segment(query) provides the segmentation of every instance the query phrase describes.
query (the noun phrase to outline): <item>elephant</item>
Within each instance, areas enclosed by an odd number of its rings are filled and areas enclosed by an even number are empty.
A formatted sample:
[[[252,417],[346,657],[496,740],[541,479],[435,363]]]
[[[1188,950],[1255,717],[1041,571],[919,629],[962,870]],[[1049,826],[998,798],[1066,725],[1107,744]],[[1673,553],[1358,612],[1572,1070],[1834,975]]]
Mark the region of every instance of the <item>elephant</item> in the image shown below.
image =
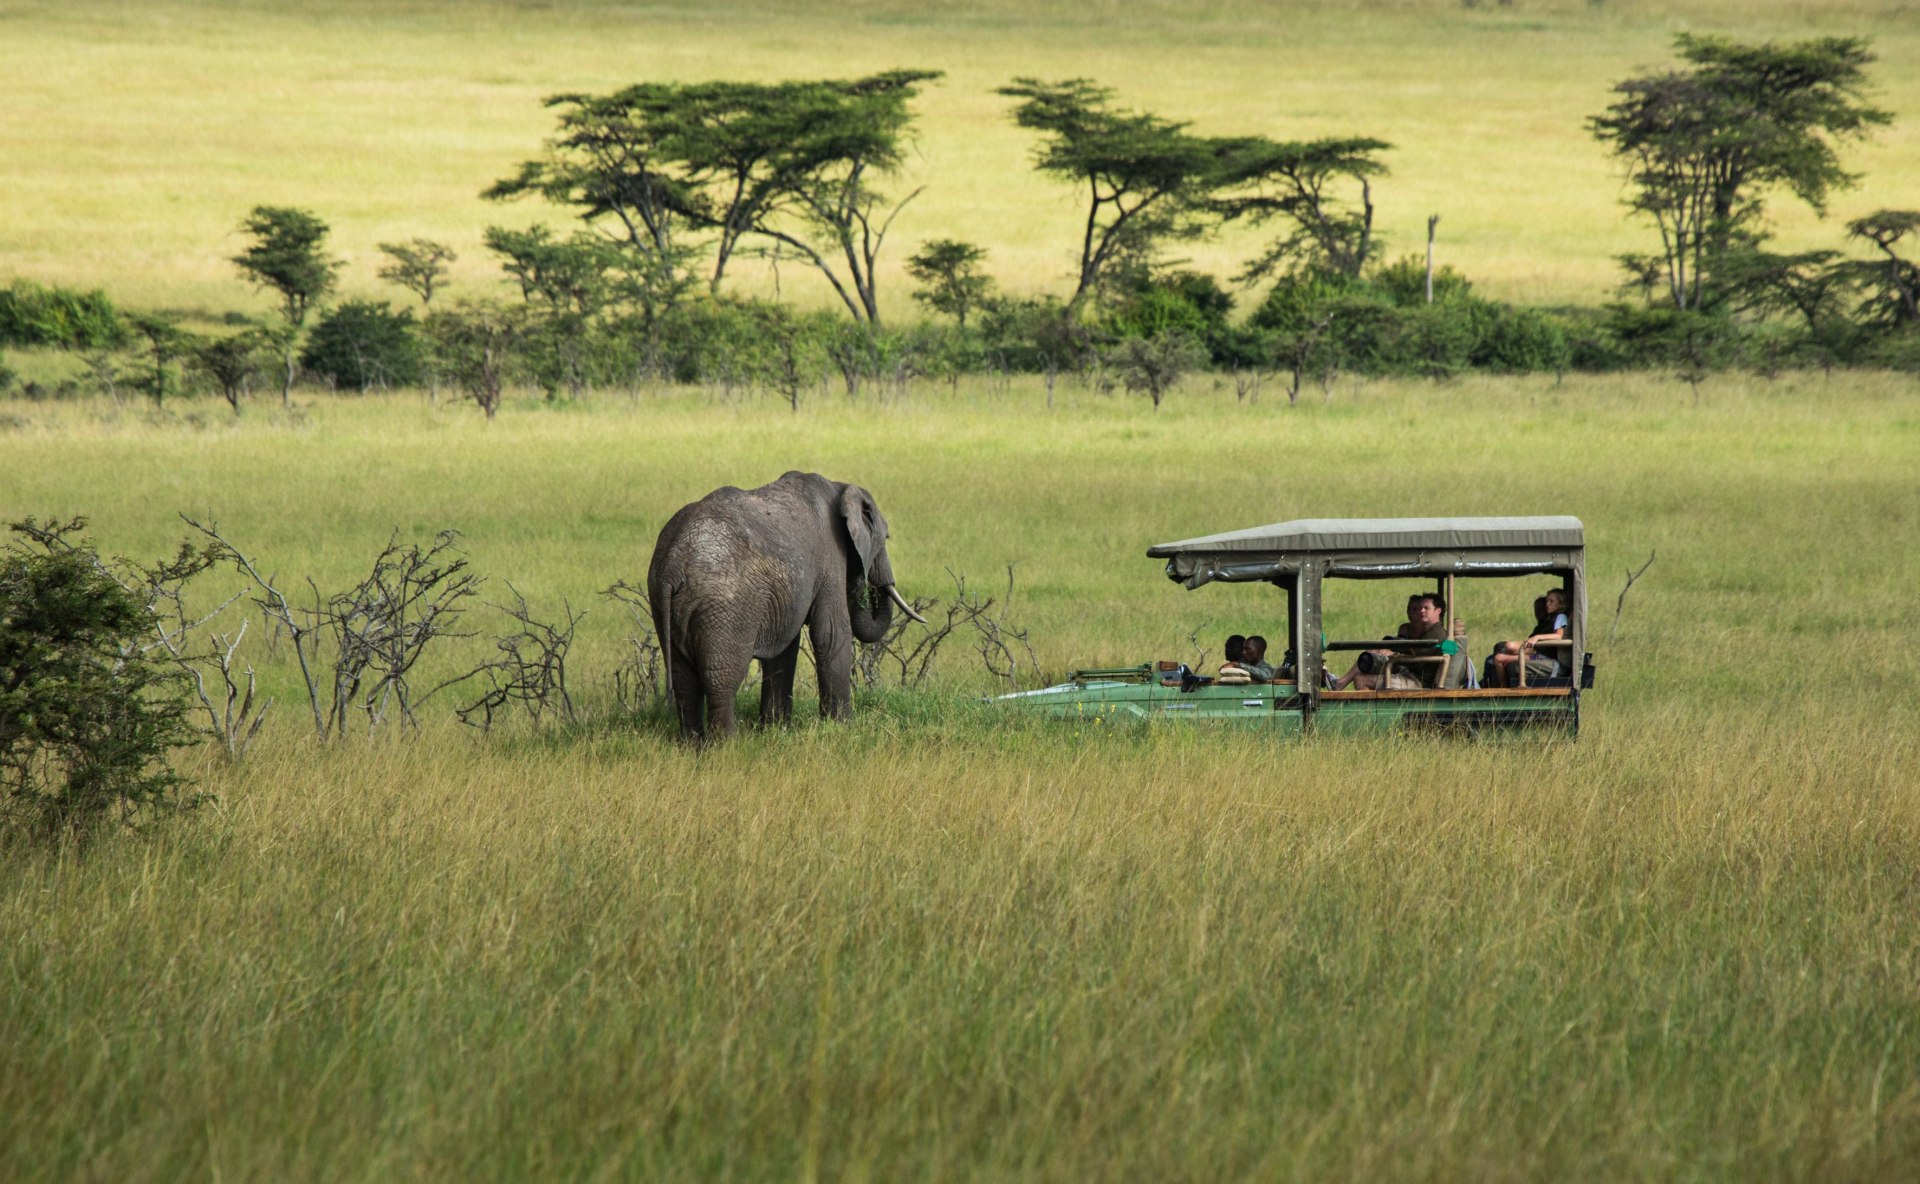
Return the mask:
[[[897,592],[886,546],[888,525],[868,490],[816,474],[793,471],[752,491],[726,486],[677,511],[662,529],[649,565],[648,592],[655,628],[665,657],[667,697],[674,706],[681,739],[702,741],[710,731],[729,737],[736,727],[734,699],[754,658],[762,664],[761,721],[768,723],[789,719],[803,625],[809,632],[815,657],[822,717],[841,719],[851,713],[853,642],[874,643],[886,636],[896,604],[913,620],[925,622]]]

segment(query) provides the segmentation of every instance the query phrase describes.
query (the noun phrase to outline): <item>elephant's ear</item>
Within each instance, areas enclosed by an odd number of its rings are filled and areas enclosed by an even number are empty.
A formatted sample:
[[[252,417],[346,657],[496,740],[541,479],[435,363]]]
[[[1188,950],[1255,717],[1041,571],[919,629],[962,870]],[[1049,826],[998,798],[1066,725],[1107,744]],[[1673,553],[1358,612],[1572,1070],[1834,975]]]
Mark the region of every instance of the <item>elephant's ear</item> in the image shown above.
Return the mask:
[[[838,503],[863,575],[870,573],[874,556],[882,543],[879,511],[873,498],[861,487],[849,484],[844,489]]]

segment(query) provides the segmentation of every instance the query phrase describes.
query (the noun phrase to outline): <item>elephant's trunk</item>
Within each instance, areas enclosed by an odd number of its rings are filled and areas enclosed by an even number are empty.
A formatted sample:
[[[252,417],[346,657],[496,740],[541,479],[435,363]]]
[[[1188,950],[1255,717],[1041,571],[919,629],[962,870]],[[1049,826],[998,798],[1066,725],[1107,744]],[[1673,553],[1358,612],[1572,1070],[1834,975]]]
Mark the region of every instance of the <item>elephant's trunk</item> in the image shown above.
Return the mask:
[[[883,640],[891,625],[893,601],[887,594],[891,586],[881,586],[860,579],[849,592],[850,625],[855,638],[863,644],[874,644]]]

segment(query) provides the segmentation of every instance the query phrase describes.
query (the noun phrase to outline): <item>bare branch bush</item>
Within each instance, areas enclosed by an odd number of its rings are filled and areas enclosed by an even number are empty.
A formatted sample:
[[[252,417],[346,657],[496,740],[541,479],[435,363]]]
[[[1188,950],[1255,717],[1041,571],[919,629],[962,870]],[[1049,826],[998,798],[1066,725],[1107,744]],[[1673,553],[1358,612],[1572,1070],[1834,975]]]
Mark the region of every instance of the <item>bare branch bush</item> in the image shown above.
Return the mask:
[[[1623,610],[1626,597],[1632,586],[1649,569],[1658,552],[1650,552],[1648,560],[1637,570],[1628,570],[1625,581],[1616,603],[1616,611],[1608,635],[1608,645],[1610,650],[1616,637]]]
[[[216,528],[186,517],[189,526],[213,541],[256,588],[252,601],[266,619],[292,642],[317,733],[323,740],[344,735],[354,715],[364,714],[369,736],[396,712],[401,726],[418,726],[415,709],[437,692],[469,676],[447,680],[416,698],[408,679],[431,644],[439,638],[469,636],[453,631],[468,599],[476,594],[482,578],[468,571],[468,561],[458,552],[458,531],[439,531],[429,546],[400,543],[397,530],[374,561],[369,575],[349,590],[327,598],[309,578],[310,604],[297,608],[274,582],[277,577],[262,574],[255,562],[224,538]]]
[[[326,601],[325,623],[334,643],[331,715],[332,734],[344,734],[350,713],[363,711],[370,735],[396,710],[403,726],[418,726],[413,710],[431,695],[461,679],[443,682],[415,701],[407,679],[431,642],[442,637],[471,635],[453,632],[466,600],[477,593],[482,578],[468,571],[468,561],[458,552],[458,531],[438,531],[429,547],[400,543],[397,530],[374,562],[370,574],[355,587]]]
[[[1005,602],[990,596],[984,598],[968,587],[967,577],[948,568],[947,574],[954,584],[953,596],[944,602],[944,619],[930,619],[923,628],[911,631],[912,620],[903,614],[895,617],[880,642],[856,646],[855,674],[865,688],[875,689],[890,681],[901,688],[917,688],[925,684],[945,643],[957,636],[971,635],[989,673],[1018,689],[1017,671],[1023,664],[1037,674],[1038,664],[1025,630],[1012,626],[1004,617],[1011,598],[1013,573],[1010,565],[1008,594]],[[942,599],[922,597],[912,600],[914,611],[926,617],[942,607]]]
[[[1015,627],[1004,617],[1012,608],[1015,582],[1013,564],[1007,566],[1008,586],[1000,617],[985,612],[991,600],[969,621],[976,633],[976,647],[989,673],[1007,681],[1010,690],[1019,691],[1020,654],[1024,653],[1028,669],[1032,671],[1038,682],[1039,664],[1026,629]]]
[[[615,669],[613,677],[615,701],[623,712],[630,715],[639,714],[663,695],[661,675],[664,657],[660,641],[655,632],[649,597],[645,590],[621,580],[602,591],[602,596],[622,606],[628,613],[632,628],[627,637],[628,653],[626,659]]]
[[[897,686],[918,687],[924,682],[942,644],[958,628],[964,626],[979,606],[970,603],[964,588],[964,581],[949,570],[949,576],[955,579],[959,594],[947,605],[945,621],[937,624],[929,621],[928,626],[917,634],[912,645],[907,644],[908,627],[915,622],[903,614],[894,617],[885,635],[877,643],[856,645],[854,672],[863,687],[874,690],[882,685],[889,669],[897,673]],[[940,605],[939,598],[916,597],[912,602],[913,611],[925,616]]]
[[[537,725],[550,711],[569,724],[578,720],[566,681],[566,661],[578,624],[586,612],[575,613],[568,602],[562,601],[560,624],[535,620],[523,595],[510,583],[506,584],[514,602],[494,605],[522,627],[518,632],[495,638],[498,656],[452,682],[479,676],[487,681],[487,689],[476,701],[455,711],[462,723],[490,732],[497,713],[518,702]]]
[[[1211,619],[1204,621],[1188,634],[1189,643],[1195,655],[1195,659],[1191,666],[1192,670],[1199,671],[1205,669],[1210,651],[1203,645],[1200,639],[1201,633],[1209,629],[1212,624]]]

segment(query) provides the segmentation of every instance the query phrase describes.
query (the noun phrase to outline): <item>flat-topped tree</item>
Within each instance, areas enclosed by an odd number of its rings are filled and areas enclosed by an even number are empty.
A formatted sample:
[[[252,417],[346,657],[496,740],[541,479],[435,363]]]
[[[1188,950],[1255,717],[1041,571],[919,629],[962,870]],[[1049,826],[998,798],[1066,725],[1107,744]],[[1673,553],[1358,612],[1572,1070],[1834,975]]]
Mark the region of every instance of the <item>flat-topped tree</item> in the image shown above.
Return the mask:
[[[642,84],[604,96],[573,93],[550,96],[545,105],[559,111],[559,131],[540,158],[522,163],[517,172],[484,190],[482,196],[497,201],[533,196],[576,210],[578,217],[624,248],[632,260],[635,300],[649,318],[673,304],[688,287],[691,267],[699,252],[684,232],[703,221],[697,215],[705,200],[683,174],[680,166],[682,124],[678,117],[681,87],[665,84]]]
[[[420,298],[423,308],[430,307],[433,296],[446,284],[447,265],[458,258],[450,247],[432,240],[417,237],[403,243],[379,243],[378,248],[390,261],[377,272],[379,278],[405,288]]]
[[[1920,237],[1920,211],[1883,209],[1849,223],[1849,237],[1872,245],[1881,256],[1877,260],[1851,263],[1846,270],[1847,277],[1871,293],[1866,310],[1869,316],[1899,325],[1920,324],[1920,266],[1911,255],[1911,242],[1906,249],[1898,245],[1910,236]]]
[[[1782,188],[1824,215],[1827,196],[1857,180],[1839,164],[1838,145],[1890,121],[1888,113],[1864,102],[1865,67],[1874,60],[1863,38],[1824,38],[1784,44],[1742,44],[1723,38],[1681,34],[1675,44],[1688,67],[1629,78],[1615,87],[1616,100],[1603,114],[1588,119],[1588,128],[1626,169],[1630,207],[1654,221],[1662,243],[1658,256],[1622,258],[1629,270],[1663,279],[1668,300],[1678,311],[1711,306],[1721,297],[1714,280],[1715,265],[1731,250],[1765,241],[1764,198]]]
[[[1111,267],[1128,260],[1149,261],[1166,242],[1200,237],[1213,219],[1205,201],[1213,189],[1223,143],[1190,134],[1184,124],[1110,106],[1111,90],[1083,78],[1051,83],[1022,77],[995,93],[1022,100],[1013,113],[1018,125],[1042,132],[1046,137],[1036,154],[1036,168],[1085,187],[1089,196],[1082,237],[1077,282],[1065,308],[1070,314],[1078,310]]]
[[[267,335],[284,364],[282,392],[283,405],[288,401],[297,366],[299,336],[310,309],[333,290],[341,262],[328,256],[324,247],[329,226],[314,214],[293,207],[256,206],[240,227],[255,241],[232,261],[251,282],[280,296],[283,324]]]
[[[897,170],[912,117],[907,104],[938,71],[897,70],[849,81],[762,83],[641,84],[606,96],[565,95],[548,102],[561,108],[562,134],[548,145],[547,155],[485,191],[496,200],[536,194],[571,208],[641,255],[663,291],[675,292],[702,249],[714,254],[707,284],[717,293],[730,263],[754,237],[790,248],[824,275],[856,321],[877,324],[876,261],[892,219],[916,193],[892,205],[872,182]]]
[[[1240,278],[1250,283],[1285,267],[1321,271],[1356,279],[1377,254],[1371,181],[1388,170],[1378,157],[1393,145],[1368,137],[1332,138],[1301,142],[1277,142],[1258,136],[1224,141],[1211,210],[1224,220],[1244,220],[1256,226],[1277,219],[1288,225],[1286,232],[1246,267]],[[1357,191],[1351,202],[1340,195],[1343,185]]]

